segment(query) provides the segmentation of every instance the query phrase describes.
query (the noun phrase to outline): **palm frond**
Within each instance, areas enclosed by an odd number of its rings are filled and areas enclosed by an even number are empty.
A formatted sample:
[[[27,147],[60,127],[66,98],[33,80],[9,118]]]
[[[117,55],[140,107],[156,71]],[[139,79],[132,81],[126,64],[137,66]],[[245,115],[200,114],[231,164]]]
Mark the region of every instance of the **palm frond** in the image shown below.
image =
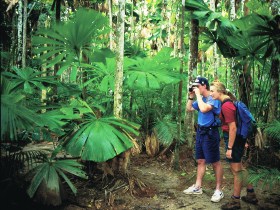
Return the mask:
[[[28,67],[21,69],[14,67],[12,68],[13,72],[5,72],[1,73],[3,76],[7,78],[14,83],[14,89],[22,89],[26,93],[30,93],[30,94],[34,93],[36,89],[42,90],[47,88],[43,85],[46,84],[56,84],[55,77],[53,76],[41,76],[47,72],[36,71],[36,70],[29,67]]]
[[[61,160],[47,159],[47,158],[43,160],[41,164],[34,168],[30,173],[34,175],[29,187],[27,191],[28,195],[32,198],[35,194],[39,186],[45,181],[47,189],[55,192],[59,192],[60,190],[60,184],[59,186],[60,177],[62,177],[66,182],[69,186],[73,193],[76,194],[77,191],[73,184],[70,180],[65,173],[66,172],[77,176],[86,179],[87,177],[84,171],[81,169],[83,166],[75,161],[76,160]]]
[[[154,127],[155,133],[161,144],[168,146],[173,143],[175,139],[178,139],[178,131],[178,127],[176,122],[171,121],[171,119],[167,117],[166,117],[162,120],[158,121]],[[180,138],[179,141],[180,143],[184,142],[185,138],[183,132],[182,134],[179,138]]]
[[[36,113],[34,111],[27,108],[22,104],[22,99],[23,101],[24,96],[19,94],[2,94],[1,97],[1,140],[4,140],[4,136],[8,136],[10,140],[18,140],[17,135],[19,131],[24,130],[30,130],[36,125],[41,126],[43,123],[43,119]]]
[[[172,69],[178,69],[179,64],[178,60],[170,58],[170,54],[166,52],[160,52],[158,55],[152,58],[139,58],[134,60],[130,60],[130,65],[125,73],[126,77],[125,82],[130,88],[140,88],[143,90],[155,89],[159,89],[162,84],[174,84],[178,83],[181,79],[182,75]]]
[[[138,135],[138,131],[136,130],[140,127],[136,124],[122,119],[117,119],[113,117],[105,118],[101,118],[97,119],[94,115],[88,115],[88,117],[80,126],[80,127],[70,139],[65,142],[64,145],[68,153],[75,157],[80,157],[84,160],[89,160],[97,162],[103,162],[114,157],[119,154],[127,150],[133,146],[131,139],[131,134]]]
[[[208,6],[203,2],[205,1],[199,0],[188,0],[187,2],[186,0],[185,6],[186,10],[195,11],[207,11],[209,10]]]
[[[279,141],[280,144],[280,121],[275,120],[274,122],[270,123],[269,123],[268,127],[265,128],[264,131],[270,138],[274,139]]]
[[[250,174],[248,178],[248,181],[254,185],[259,187],[261,188],[268,187],[271,189],[276,186],[280,184],[280,171],[277,169],[272,168],[258,167],[260,168],[256,168],[249,170]],[[259,184],[262,183],[261,185]]]
[[[62,68],[59,72],[60,75],[63,71],[72,66],[72,63],[76,63],[78,66],[82,61],[82,54],[89,58],[89,54],[93,51],[93,46],[92,44],[94,41],[95,45],[102,40],[100,35],[107,33],[108,19],[100,13],[93,10],[79,9],[75,14],[73,19],[63,24],[55,24],[52,28],[48,30],[44,29],[38,32],[36,36],[34,36],[32,41],[35,47],[37,54],[41,54],[40,58],[49,65],[48,67],[54,66],[56,64],[60,64]],[[54,56],[56,57],[53,59],[48,59]]]

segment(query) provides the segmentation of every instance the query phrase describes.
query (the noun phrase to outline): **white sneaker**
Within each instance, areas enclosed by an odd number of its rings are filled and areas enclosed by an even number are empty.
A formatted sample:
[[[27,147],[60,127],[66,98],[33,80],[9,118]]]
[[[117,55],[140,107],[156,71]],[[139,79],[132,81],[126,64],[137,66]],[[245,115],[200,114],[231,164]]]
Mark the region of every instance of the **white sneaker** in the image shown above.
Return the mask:
[[[215,191],[212,197],[211,196],[211,201],[214,202],[219,202],[224,196],[223,192],[218,190],[215,190]]]
[[[201,187],[197,187],[194,185],[193,185],[187,189],[183,191],[183,193],[188,194],[202,194],[203,192]]]

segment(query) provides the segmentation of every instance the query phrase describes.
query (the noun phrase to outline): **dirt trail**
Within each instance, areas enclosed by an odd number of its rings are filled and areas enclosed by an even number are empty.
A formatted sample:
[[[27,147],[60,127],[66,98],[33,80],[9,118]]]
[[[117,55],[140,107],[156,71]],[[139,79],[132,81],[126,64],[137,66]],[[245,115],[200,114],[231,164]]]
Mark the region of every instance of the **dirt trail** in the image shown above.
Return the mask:
[[[185,195],[182,191],[195,182],[196,175],[195,166],[191,166],[189,162],[188,174],[181,173],[178,171],[171,170],[165,161],[160,161],[148,158],[144,155],[138,156],[140,157],[132,158],[131,169],[131,173],[141,179],[149,187],[155,189],[154,194],[146,195],[133,198],[133,197],[120,195],[116,200],[120,199],[125,201],[128,205],[119,208],[121,209],[146,210],[174,210],[178,209],[187,210],[218,210],[222,204],[226,203],[229,198],[232,194],[232,176],[230,171],[229,164],[222,160],[224,168],[223,189],[225,196],[219,203],[214,203],[210,201],[212,195],[215,187],[215,182],[214,175],[211,165],[207,166],[207,170],[204,178],[203,189],[203,195]],[[259,205],[248,204],[242,201],[241,200],[242,209],[258,210],[261,209],[273,209],[280,210],[279,203],[280,199],[280,195],[271,195],[269,192],[256,189],[259,201]],[[246,195],[245,187],[242,191],[242,195]],[[277,204],[269,203],[273,202]],[[117,207],[113,209],[119,209]]]
[[[218,210],[222,204],[226,203],[232,194],[233,178],[228,163],[225,162],[223,153],[221,156],[224,170],[223,185],[223,191],[226,197],[218,203],[214,203],[210,201],[212,195],[215,188],[215,180],[212,168],[209,164],[204,178],[203,187],[203,195],[184,195],[183,190],[195,183],[196,173],[196,169],[195,162],[192,157],[185,156],[189,153],[182,150],[179,160],[180,169],[176,171],[171,168],[170,158],[161,159],[148,157],[145,153],[131,157],[131,161],[129,165],[129,179],[125,181],[117,178],[103,180],[102,174],[96,174],[92,180],[85,181],[73,178],[75,185],[78,189],[78,193],[76,197],[71,193],[68,194],[68,198],[66,202],[63,206],[53,208],[41,206],[34,207],[19,203],[15,201],[22,209],[35,210],[39,209],[44,210],[124,210],[214,210]],[[241,201],[242,210],[280,210],[280,187],[275,186],[274,191],[255,188],[259,201],[258,205],[251,205]],[[242,189],[242,195],[245,195],[245,189]],[[101,186],[104,182],[106,186]],[[42,147],[47,145],[41,144]],[[35,146],[40,147],[40,145]]]

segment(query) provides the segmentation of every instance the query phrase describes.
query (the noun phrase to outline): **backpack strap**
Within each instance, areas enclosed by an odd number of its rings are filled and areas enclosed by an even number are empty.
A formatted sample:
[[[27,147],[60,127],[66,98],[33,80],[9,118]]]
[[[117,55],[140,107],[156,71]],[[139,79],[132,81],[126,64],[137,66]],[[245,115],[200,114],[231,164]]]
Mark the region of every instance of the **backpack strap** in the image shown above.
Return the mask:
[[[224,119],[225,119],[222,109],[223,104],[227,102],[232,102],[234,104],[235,107],[235,105],[233,101],[234,100],[232,100],[229,98],[225,99],[221,104],[221,113]]]
[[[233,103],[233,101],[229,98],[225,99],[221,104],[221,106],[225,103],[229,101]]]

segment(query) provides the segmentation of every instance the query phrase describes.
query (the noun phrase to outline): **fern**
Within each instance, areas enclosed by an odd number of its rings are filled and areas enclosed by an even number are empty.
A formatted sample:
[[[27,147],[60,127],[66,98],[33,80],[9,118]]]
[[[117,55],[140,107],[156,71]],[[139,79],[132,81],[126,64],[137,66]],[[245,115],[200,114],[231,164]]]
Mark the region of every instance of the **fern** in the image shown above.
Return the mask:
[[[255,186],[260,186],[260,188],[262,188],[267,187],[271,189],[275,186],[278,186],[280,183],[280,171],[277,169],[271,169],[263,167],[258,167],[260,168],[254,168],[250,170],[250,174],[247,180]],[[262,183],[261,184],[261,185],[258,184]]]
[[[178,139],[178,132],[177,123],[172,121],[167,117],[164,118],[164,119],[157,122],[154,128],[156,132],[155,132],[161,144],[165,145],[169,146],[168,145],[172,144],[175,139]],[[184,134],[182,133],[179,140],[180,143],[184,142]]]
[[[268,136],[269,137],[280,142],[280,121],[275,120],[275,121],[269,124],[269,126],[264,129],[264,131]]]

